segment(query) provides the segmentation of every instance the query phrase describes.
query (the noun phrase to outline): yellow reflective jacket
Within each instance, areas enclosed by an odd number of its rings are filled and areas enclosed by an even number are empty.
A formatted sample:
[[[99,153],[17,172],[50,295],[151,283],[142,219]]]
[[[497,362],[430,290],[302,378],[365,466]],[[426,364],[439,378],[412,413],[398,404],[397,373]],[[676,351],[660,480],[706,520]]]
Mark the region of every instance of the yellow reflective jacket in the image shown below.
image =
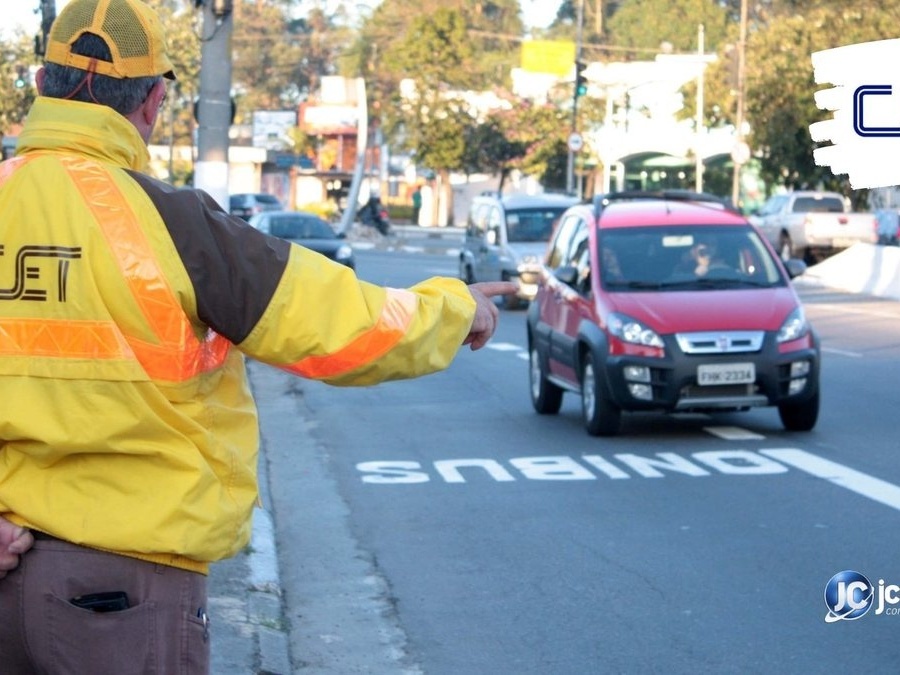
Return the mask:
[[[462,281],[436,277],[407,290],[387,289],[360,281],[351,270],[299,246],[266,235],[224,213],[206,193],[177,189],[144,175],[149,152],[132,124],[112,110],[98,105],[38,97],[27,120],[14,158],[0,164],[0,463],[0,514],[12,521],[82,545],[206,573],[209,563],[233,555],[248,542],[251,510],[257,498],[258,422],[244,366],[244,355],[300,375],[339,385],[363,385],[424,374],[448,367],[471,326],[475,304]]]

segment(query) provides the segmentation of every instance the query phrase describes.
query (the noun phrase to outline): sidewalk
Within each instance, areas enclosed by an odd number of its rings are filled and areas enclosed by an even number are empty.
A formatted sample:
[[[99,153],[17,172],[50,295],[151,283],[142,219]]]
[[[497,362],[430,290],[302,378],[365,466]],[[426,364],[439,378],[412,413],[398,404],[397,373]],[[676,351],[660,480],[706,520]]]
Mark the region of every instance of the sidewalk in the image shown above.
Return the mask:
[[[212,621],[211,640],[211,675],[288,675],[292,673],[289,651],[289,642],[284,619],[274,531],[270,512],[265,508],[255,508],[253,530],[250,546],[233,558],[214,564],[209,577],[209,613]],[[264,504],[268,501],[267,490],[260,489]],[[265,472],[261,472],[261,484],[265,479]]]
[[[393,224],[389,235],[384,236],[371,227],[355,222],[347,236],[348,242],[355,248],[360,250],[371,249],[383,251],[400,251],[455,255],[463,243],[465,229],[458,227],[424,227],[415,225]]]
[[[369,560],[357,548],[357,542],[349,528],[347,508],[325,466],[325,452],[306,427],[302,396],[295,388],[295,376],[250,360],[247,368],[258,405],[261,431],[260,478],[261,507],[254,510],[252,539],[248,547],[232,559],[212,565],[209,586],[209,612],[212,622],[211,675],[349,675],[353,673],[376,673],[380,675],[421,675],[421,671],[405,661],[404,634],[396,624],[388,599],[389,592]],[[278,549],[288,555],[302,551],[303,558],[294,558],[289,569],[279,570]],[[268,467],[276,460],[284,470],[269,485]],[[277,547],[273,523],[275,513],[282,516]]]

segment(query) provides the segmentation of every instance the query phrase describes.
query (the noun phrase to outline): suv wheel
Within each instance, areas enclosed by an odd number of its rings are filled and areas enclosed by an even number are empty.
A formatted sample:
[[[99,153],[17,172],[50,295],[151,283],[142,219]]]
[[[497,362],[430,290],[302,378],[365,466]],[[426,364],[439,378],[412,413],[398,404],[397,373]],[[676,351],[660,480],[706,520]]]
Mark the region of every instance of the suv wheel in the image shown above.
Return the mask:
[[[779,255],[782,261],[787,261],[793,256],[792,247],[792,243],[790,237],[786,232],[781,232],[779,239],[779,247],[778,249]]]
[[[540,414],[555,414],[559,412],[562,402],[563,390],[549,381],[543,367],[541,357],[536,347],[532,346],[529,352],[529,370],[531,399],[534,409]]]
[[[582,409],[585,428],[590,435],[597,436],[612,436],[617,434],[620,428],[621,414],[620,409],[608,399],[597,376],[594,356],[589,350],[584,356],[581,377]]]
[[[796,404],[783,404],[778,406],[779,415],[786,430],[791,431],[809,431],[816,425],[819,409],[819,394],[817,391],[816,394],[804,402]]]
[[[470,285],[475,282],[474,276],[472,272],[471,266],[464,262],[460,260],[459,271],[459,278],[465,282],[465,283]]]

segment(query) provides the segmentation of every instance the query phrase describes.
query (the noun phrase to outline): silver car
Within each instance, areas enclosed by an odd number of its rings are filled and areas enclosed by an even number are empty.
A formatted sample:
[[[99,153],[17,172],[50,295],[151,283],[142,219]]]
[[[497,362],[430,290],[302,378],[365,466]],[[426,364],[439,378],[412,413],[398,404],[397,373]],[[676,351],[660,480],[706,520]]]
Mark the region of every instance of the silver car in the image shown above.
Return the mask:
[[[482,195],[473,199],[467,221],[464,243],[459,255],[459,276],[468,283],[499,280],[518,281],[519,289],[517,296],[506,296],[505,304],[507,308],[514,308],[533,299],[537,289],[537,281],[548,242],[560,217],[566,209],[579,201],[576,197],[557,194],[535,195]]]

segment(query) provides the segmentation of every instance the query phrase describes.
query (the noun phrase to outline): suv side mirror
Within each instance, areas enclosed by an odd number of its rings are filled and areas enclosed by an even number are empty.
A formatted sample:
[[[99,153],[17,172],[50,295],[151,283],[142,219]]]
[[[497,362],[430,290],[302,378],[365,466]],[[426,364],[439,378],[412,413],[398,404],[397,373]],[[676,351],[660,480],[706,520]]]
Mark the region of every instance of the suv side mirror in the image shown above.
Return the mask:
[[[486,234],[486,241],[488,245],[493,246],[498,243],[498,232],[494,229],[489,229]]]
[[[578,270],[575,266],[569,265],[564,265],[554,270],[553,274],[559,281],[569,286],[574,286],[578,279]]]
[[[791,280],[802,275],[807,271],[807,264],[802,260],[796,258],[792,258],[784,262],[784,266]]]

